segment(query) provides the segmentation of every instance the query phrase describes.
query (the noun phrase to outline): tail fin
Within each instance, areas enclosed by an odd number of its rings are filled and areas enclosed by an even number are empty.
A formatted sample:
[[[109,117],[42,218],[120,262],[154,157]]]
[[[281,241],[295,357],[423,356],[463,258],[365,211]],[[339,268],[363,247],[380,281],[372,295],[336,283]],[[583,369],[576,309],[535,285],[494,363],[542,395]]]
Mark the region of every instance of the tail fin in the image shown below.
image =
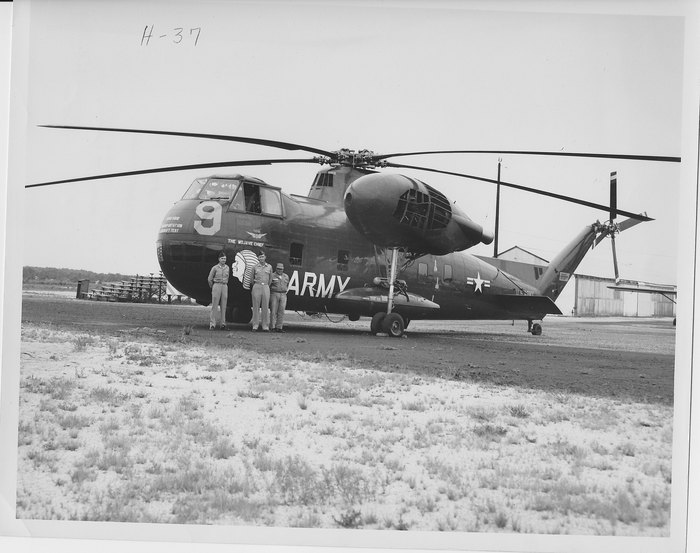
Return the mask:
[[[594,244],[599,232],[600,225],[596,223],[584,228],[549,264],[538,284],[537,293],[548,297],[552,300],[556,300],[580,263]]]
[[[612,236],[643,221],[636,219],[628,219],[618,224],[597,222],[584,228],[550,263],[537,286],[537,293],[544,295],[554,300],[560,295],[566,284],[589,250],[596,245],[607,236]]]

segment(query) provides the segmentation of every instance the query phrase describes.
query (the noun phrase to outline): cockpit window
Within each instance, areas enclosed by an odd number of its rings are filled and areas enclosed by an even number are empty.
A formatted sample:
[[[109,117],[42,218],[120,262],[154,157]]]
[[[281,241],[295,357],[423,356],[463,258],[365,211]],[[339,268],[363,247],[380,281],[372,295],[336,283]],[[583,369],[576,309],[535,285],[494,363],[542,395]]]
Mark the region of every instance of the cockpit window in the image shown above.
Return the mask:
[[[182,199],[223,200],[230,200],[233,196],[240,182],[239,180],[233,179],[211,179],[201,178],[194,181]]]
[[[182,199],[194,199],[198,198],[200,192],[207,182],[207,178],[198,178],[200,179],[195,179],[184,195]]]

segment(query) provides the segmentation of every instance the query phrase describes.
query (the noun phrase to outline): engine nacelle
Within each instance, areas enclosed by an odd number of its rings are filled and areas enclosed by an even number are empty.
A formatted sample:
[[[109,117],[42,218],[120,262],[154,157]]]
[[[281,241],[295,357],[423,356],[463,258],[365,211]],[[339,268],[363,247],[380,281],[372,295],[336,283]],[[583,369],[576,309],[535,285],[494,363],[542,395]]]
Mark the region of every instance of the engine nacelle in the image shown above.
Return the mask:
[[[494,237],[471,219],[440,192],[419,180],[396,174],[375,173],[363,176],[354,181],[347,189],[344,200],[345,211],[352,225],[373,243],[381,247],[404,247],[417,252],[439,255],[466,249],[480,243],[490,244]]]

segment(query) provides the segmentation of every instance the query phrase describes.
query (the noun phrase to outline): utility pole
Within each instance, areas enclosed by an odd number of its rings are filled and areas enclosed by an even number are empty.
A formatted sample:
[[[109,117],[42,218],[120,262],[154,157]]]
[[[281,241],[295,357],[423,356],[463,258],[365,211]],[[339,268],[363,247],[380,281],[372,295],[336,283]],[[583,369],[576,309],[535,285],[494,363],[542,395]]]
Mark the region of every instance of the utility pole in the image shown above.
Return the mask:
[[[498,246],[499,224],[500,201],[501,175],[501,158],[499,158],[498,165],[497,182],[496,207],[495,220],[494,243],[494,253],[493,257],[496,258],[498,257]]]

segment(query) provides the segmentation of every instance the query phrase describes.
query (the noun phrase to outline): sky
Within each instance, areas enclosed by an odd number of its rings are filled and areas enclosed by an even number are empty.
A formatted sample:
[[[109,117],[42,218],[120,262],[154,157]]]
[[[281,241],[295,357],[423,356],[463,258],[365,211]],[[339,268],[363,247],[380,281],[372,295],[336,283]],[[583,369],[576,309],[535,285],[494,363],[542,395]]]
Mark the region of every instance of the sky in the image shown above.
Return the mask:
[[[481,11],[468,2],[327,3],[225,2],[103,2],[38,0],[32,3],[26,105],[26,157],[10,161],[23,164],[26,183],[11,182],[9,186],[151,167],[230,160],[295,157],[284,150],[186,138],[99,133],[39,128],[44,124],[140,128],[239,135],[294,142],[331,150],[344,147],[385,152],[449,149],[553,150],[678,156],[681,152],[683,25],[681,18],[634,15]],[[202,170],[67,184],[26,190],[23,209],[23,264],[137,274],[158,271],[155,244],[161,220],[194,179],[215,172]],[[606,204],[610,171],[618,171],[618,207],[635,212],[645,211],[656,220],[627,230],[617,241],[621,277],[651,282],[676,283],[680,172],[678,164],[503,155],[502,180]],[[607,218],[603,212],[517,191],[502,190],[500,251],[516,245],[549,260],[587,224]],[[441,190],[477,222],[493,230],[495,214],[495,186],[455,177],[401,170]],[[395,159],[399,162],[495,178],[499,155],[442,155]],[[240,169],[294,194],[306,194],[318,168],[311,164]],[[610,244],[604,243],[589,254],[577,272],[599,276],[613,276]],[[494,247],[481,245],[470,252],[490,256]]]

